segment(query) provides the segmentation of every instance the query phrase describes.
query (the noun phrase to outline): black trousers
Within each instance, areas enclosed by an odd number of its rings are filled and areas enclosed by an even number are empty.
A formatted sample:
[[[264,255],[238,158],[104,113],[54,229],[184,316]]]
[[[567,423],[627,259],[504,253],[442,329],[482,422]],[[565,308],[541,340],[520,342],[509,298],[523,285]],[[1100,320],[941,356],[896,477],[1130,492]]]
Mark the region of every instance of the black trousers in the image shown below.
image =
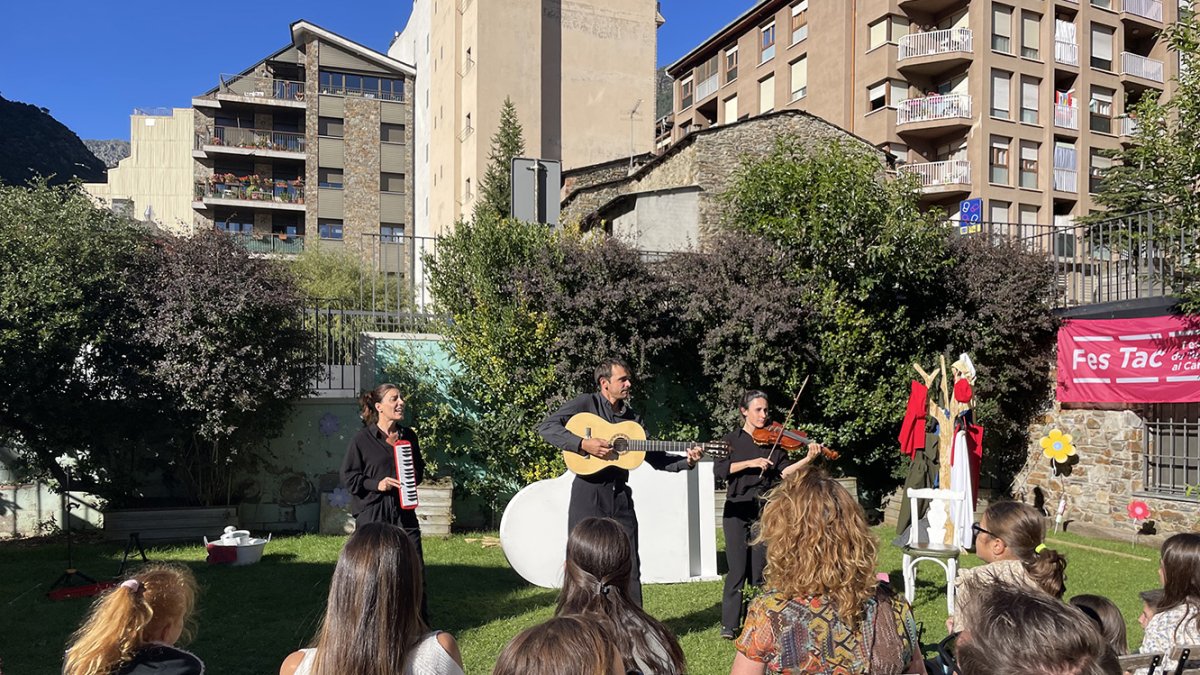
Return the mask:
[[[640,561],[638,553],[638,524],[630,489],[625,483],[601,482],[591,482],[578,477],[573,481],[568,512],[568,534],[583,520],[589,517],[604,517],[611,518],[619,523],[630,539],[633,558],[628,597],[638,606],[642,606],[642,592],[640,580]]]
[[[766,545],[751,546],[749,542],[752,538],[752,528],[758,521],[761,514],[762,503],[757,499],[747,502],[725,502],[722,525],[725,537],[725,546],[728,571],[725,581],[722,602],[722,628],[739,632],[743,615],[743,586],[748,582],[755,586],[762,586],[766,560]]]
[[[394,518],[387,513],[387,509],[379,508],[365,509],[355,517],[356,527],[375,522],[388,522],[401,528],[405,533],[416,549],[420,568],[422,586],[420,616],[427,626],[431,625],[429,617],[428,602],[429,589],[423,553],[422,539],[419,525],[411,524],[416,522],[416,515],[411,511],[404,511],[398,519],[401,522],[390,522]]]

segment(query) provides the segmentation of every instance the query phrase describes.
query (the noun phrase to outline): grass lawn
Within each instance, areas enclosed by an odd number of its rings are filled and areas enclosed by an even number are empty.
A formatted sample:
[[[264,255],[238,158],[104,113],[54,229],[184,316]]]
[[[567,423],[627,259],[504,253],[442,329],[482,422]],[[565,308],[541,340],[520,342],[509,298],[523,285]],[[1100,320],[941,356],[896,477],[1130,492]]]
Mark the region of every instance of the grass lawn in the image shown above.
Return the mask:
[[[322,613],[332,569],[344,538],[311,535],[274,539],[260,564],[241,568],[206,566],[200,544],[150,549],[151,559],[188,562],[201,582],[199,634],[190,648],[205,660],[210,673],[257,674],[275,673],[286,654],[308,642]],[[508,567],[500,548],[483,548],[478,535],[457,535],[447,540],[425,539],[431,611],[436,627],[457,635],[469,673],[488,674],[502,646],[519,631],[552,615],[556,592],[529,586]],[[3,671],[15,675],[52,675],[59,672],[63,647],[89,605],[86,599],[50,602],[44,594],[65,566],[65,546],[60,543],[0,542],[0,655]],[[1061,534],[1052,536],[1051,545],[1068,555],[1068,596],[1084,593],[1105,594],[1116,602],[1127,619],[1131,648],[1140,645],[1141,629],[1136,620],[1141,608],[1137,592],[1157,586],[1158,555],[1155,549]],[[648,611],[665,622],[680,637],[692,674],[727,673],[733,656],[732,644],[718,638],[721,583],[715,582],[646,586],[645,600]],[[923,642],[933,644],[945,636],[946,607],[939,567],[929,563],[922,566],[916,589],[915,612],[924,629]],[[116,573],[123,546],[87,544],[76,547],[76,567],[99,579]],[[876,528],[882,540],[880,570],[888,572],[898,588],[902,583],[900,551],[890,545],[891,529]],[[964,566],[973,567],[981,562],[972,556],[964,556]]]

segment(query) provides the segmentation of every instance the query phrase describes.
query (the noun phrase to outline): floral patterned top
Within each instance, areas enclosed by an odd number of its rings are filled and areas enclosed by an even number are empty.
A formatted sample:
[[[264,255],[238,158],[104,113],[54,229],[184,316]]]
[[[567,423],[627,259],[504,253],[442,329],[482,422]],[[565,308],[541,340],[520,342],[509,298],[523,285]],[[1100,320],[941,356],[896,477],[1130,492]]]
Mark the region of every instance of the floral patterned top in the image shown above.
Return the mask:
[[[853,675],[871,673],[872,651],[880,641],[865,634],[867,628],[875,626],[882,592],[867,601],[865,617],[853,631],[839,618],[832,604],[824,597],[791,598],[779,593],[766,593],[754,599],[750,605],[742,633],[735,644],[738,651],[751,660],[766,664],[768,672],[790,674]],[[919,647],[917,626],[910,606],[902,596],[890,597],[891,618],[879,617],[882,625],[894,628],[896,636],[889,640],[900,644],[899,661],[892,672],[902,673]]]
[[[1171,649],[1177,645],[1193,645],[1200,644],[1200,632],[1197,628],[1197,615],[1200,609],[1191,605],[1183,604],[1155,613],[1146,626],[1140,653],[1164,653],[1164,658],[1158,672],[1173,672],[1177,662],[1169,658]],[[1188,657],[1192,664],[1198,656],[1194,654]],[[1138,669],[1137,674],[1144,675],[1148,669]]]

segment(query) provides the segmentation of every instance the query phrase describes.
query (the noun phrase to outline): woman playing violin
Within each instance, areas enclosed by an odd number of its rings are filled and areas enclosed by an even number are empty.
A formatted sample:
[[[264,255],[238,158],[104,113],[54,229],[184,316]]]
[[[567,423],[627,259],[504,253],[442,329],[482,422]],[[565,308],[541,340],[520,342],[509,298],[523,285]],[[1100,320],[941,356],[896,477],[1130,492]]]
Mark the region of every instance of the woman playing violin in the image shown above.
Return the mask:
[[[723,440],[729,444],[730,454],[714,464],[715,476],[727,482],[727,498],[724,506],[723,521],[728,569],[723,592],[721,637],[734,640],[738,635],[743,611],[743,586],[747,582],[761,587],[766,560],[764,545],[751,546],[752,528],[760,519],[763,503],[760,497],[782,478],[792,474],[813,461],[824,450],[819,443],[809,442],[806,456],[796,461],[789,459],[786,451],[771,444],[759,446],[754,439],[754,431],[759,430],[760,438],[768,420],[768,397],[763,391],[749,390],[742,395],[739,408],[744,420],[742,427],[727,434]]]

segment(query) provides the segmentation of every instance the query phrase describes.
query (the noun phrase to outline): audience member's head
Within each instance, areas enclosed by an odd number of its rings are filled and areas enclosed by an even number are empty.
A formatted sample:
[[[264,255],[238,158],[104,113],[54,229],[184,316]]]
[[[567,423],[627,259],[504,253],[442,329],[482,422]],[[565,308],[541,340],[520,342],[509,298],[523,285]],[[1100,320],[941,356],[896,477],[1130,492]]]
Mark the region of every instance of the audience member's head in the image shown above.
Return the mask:
[[[65,675],[107,675],[132,658],[135,652],[151,643],[174,644],[184,638],[190,638],[194,630],[192,619],[197,591],[196,579],[189,568],[175,564],[153,564],[145,567],[117,586],[107,591],[94,602],[84,623],[73,636],[72,643],[67,652],[63,671]]]
[[[975,545],[977,555],[988,563],[1004,560],[1018,560],[1022,563],[1029,578],[1047,593],[1060,599],[1065,591],[1065,571],[1067,564],[1066,558],[1053,549],[1046,547],[1044,543],[1046,528],[1043,516],[1030,505],[1014,501],[1000,501],[988,506],[978,527]]]
[[[1071,598],[1069,603],[1082,611],[1097,625],[1102,635],[1118,656],[1129,654],[1125,622],[1124,618],[1115,604],[1107,598],[1099,595],[1081,594]]]
[[[507,644],[499,656],[492,675],[624,675],[626,670],[615,642],[607,640],[600,624],[589,618],[573,615],[561,615],[521,632]]]
[[[962,675],[1121,675],[1122,671],[1115,653],[1104,639],[1094,622],[1080,610],[1051,597],[999,582],[980,581],[971,591],[978,600],[964,609],[962,619],[963,632],[957,641],[957,663]]]
[[[850,493],[821,469],[805,468],[791,475],[770,493],[760,521],[760,533],[756,540],[767,544],[766,586],[792,597],[823,596],[830,598],[842,621],[852,627],[856,626],[869,599],[875,597],[876,587],[877,544],[868,527],[864,512]]]
[[[585,615],[604,626],[605,632],[627,658],[629,669],[641,669],[651,672],[682,672],[684,668],[684,655],[674,635],[660,622],[654,619],[628,598],[633,566],[633,551],[629,537],[616,521],[606,518],[586,518],[571,531],[567,546],[563,585],[558,600],[556,615]]]
[[[1182,605],[1189,605],[1200,610],[1200,533],[1180,533],[1170,537],[1162,544],[1161,553],[1160,578],[1163,583],[1163,595],[1156,608],[1157,613]],[[1200,617],[1196,617],[1196,628],[1200,631]]]
[[[325,614],[316,639],[317,652],[311,675],[331,675],[337,673],[405,673],[407,655],[428,630],[419,614],[423,590],[420,562],[415,546],[401,528],[386,523],[370,523],[358,527],[344,545],[333,573]]]
[[[1139,596],[1143,603],[1143,608],[1138,620],[1143,630],[1157,611],[1157,607],[1161,603],[1163,596],[1163,589],[1159,588],[1140,592]]]

